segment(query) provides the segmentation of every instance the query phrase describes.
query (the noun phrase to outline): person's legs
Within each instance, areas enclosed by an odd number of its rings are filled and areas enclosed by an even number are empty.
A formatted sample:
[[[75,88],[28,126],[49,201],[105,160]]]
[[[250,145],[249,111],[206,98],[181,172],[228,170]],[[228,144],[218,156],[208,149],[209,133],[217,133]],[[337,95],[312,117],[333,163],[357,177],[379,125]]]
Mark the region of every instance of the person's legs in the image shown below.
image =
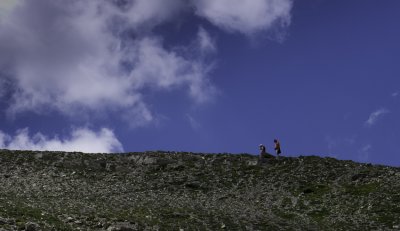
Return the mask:
[[[265,163],[265,155],[266,154],[260,153],[259,158],[259,162],[260,164]]]

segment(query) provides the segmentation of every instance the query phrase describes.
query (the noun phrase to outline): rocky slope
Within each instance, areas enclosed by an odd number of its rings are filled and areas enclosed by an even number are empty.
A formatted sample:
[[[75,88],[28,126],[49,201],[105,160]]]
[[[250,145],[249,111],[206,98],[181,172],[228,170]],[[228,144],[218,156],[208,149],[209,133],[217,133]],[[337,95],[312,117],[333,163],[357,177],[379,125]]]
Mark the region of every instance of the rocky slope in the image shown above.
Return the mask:
[[[244,154],[237,155],[223,154],[201,154],[166,152],[156,152],[117,154],[94,154],[51,152],[12,151],[0,150],[0,230],[264,230],[400,230],[400,169],[311,156],[275,160],[269,155],[265,164],[258,165],[256,156]]]

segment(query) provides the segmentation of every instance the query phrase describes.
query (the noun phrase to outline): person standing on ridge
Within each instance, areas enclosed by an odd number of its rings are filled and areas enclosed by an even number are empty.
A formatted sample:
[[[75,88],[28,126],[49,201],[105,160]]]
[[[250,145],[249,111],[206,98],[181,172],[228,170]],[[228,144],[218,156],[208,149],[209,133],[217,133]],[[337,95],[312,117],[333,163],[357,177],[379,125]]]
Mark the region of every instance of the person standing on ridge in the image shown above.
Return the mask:
[[[262,144],[259,145],[260,154],[259,158],[261,164],[262,163],[264,162],[264,158],[266,154],[266,147]]]
[[[281,149],[280,142],[276,139],[274,139],[275,148],[274,146],[274,148],[276,152],[277,158],[278,160],[281,153]]]

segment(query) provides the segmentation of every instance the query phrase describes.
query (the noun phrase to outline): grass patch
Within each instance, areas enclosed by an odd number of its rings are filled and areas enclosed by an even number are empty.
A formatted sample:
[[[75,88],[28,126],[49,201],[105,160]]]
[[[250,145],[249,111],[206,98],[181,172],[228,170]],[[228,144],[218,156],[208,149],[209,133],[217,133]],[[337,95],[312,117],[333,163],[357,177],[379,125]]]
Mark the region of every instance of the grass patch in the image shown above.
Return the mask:
[[[380,187],[380,186],[378,183],[374,182],[372,183],[364,184],[360,185],[356,185],[350,184],[345,186],[345,192],[352,195],[357,196],[363,195],[367,195],[371,193],[377,192]]]
[[[390,227],[391,226],[394,224],[398,224],[395,222],[398,222],[399,218],[398,220],[398,215],[390,214],[379,214],[377,218],[378,222]]]
[[[41,209],[30,207],[21,202],[19,202],[14,205],[8,204],[2,204],[2,211],[0,212],[0,216],[5,217],[11,217],[16,220],[17,224],[24,224],[27,222],[35,222],[41,226],[42,228],[46,226],[47,227],[53,227],[57,230],[74,230],[70,226],[66,224],[55,216],[54,216],[43,211]]]
[[[300,187],[298,193],[303,193],[306,197],[308,199],[318,199],[322,198],[322,196],[329,192],[330,192],[330,188],[328,185],[322,184],[308,184],[308,185]]]
[[[319,210],[314,210],[308,213],[309,216],[315,221],[319,223],[323,221],[328,215],[329,217],[329,211],[327,209],[323,208]]]
[[[297,215],[293,213],[281,210],[276,210],[275,209],[274,214],[284,219],[291,220],[295,218],[296,218]]]

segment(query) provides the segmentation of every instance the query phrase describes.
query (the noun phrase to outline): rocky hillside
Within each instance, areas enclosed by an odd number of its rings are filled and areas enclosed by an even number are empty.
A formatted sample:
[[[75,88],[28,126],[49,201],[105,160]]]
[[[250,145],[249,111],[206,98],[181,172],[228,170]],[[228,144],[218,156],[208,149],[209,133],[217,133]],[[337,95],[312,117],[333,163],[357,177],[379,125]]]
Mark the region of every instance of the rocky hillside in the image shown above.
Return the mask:
[[[370,165],[313,156],[303,156],[296,158],[283,158],[278,161],[269,156],[265,164],[258,165],[256,156],[245,154],[238,155],[226,154],[201,154],[166,152],[129,153],[123,154],[94,154],[50,152],[12,151],[0,150],[0,230],[189,230],[400,230],[400,168]]]

